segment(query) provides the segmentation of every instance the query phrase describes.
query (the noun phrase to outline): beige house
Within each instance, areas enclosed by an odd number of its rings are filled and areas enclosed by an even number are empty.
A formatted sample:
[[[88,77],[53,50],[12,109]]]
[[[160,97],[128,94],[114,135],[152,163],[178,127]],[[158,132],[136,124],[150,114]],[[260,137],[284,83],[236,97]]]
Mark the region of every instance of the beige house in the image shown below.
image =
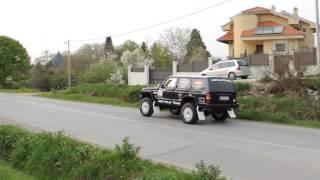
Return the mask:
[[[270,9],[259,7],[255,7],[244,11],[232,17],[231,16],[231,21],[221,27],[227,33],[219,38],[218,41],[229,45],[229,57],[234,58],[238,58],[249,55],[256,54],[269,54],[273,52],[289,52],[293,50],[304,49],[312,49],[314,46],[314,34],[316,30],[316,24],[303,18],[299,17],[297,8],[294,8],[293,13],[285,12],[287,11],[276,12],[274,7]]]

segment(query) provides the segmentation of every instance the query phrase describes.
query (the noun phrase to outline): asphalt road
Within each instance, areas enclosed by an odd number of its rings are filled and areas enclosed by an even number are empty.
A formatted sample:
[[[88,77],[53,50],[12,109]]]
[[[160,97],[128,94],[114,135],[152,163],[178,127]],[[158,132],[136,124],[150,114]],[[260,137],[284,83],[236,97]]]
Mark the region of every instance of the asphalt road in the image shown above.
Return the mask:
[[[172,116],[167,112],[157,114],[150,118],[142,117],[137,109],[124,108],[102,105],[62,101],[22,95],[0,93],[0,121],[23,124],[30,127],[51,131],[63,130],[67,133],[82,140],[109,147],[119,144],[124,137],[129,136],[132,142],[142,147],[141,155],[146,158],[187,168],[194,168],[195,163],[201,160],[219,165],[225,175],[235,180],[320,180],[320,130],[246,121],[230,120],[224,123],[214,123],[210,120],[204,121],[196,125],[185,125],[178,117]]]

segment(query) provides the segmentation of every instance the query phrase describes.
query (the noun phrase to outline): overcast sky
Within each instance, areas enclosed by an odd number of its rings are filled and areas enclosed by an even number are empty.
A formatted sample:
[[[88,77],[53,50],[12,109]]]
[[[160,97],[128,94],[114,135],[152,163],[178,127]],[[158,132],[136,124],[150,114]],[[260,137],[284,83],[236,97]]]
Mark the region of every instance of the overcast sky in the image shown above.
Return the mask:
[[[18,40],[27,48],[29,54],[34,58],[40,55],[45,49],[51,52],[64,51],[67,47],[62,43],[68,39],[73,40],[95,38],[132,30],[164,21],[184,15],[215,4],[225,0],[115,0],[9,0],[1,0],[0,23],[0,35],[5,35]],[[277,11],[284,10],[291,12],[295,6],[299,8],[299,15],[310,20],[315,21],[315,9],[314,0],[232,0],[225,4],[185,19],[148,30],[119,37],[112,38],[114,45],[118,45],[129,39],[139,42],[145,41],[150,42],[158,39],[160,34],[167,28],[172,27],[186,27],[199,29],[203,39],[208,49],[213,56],[225,57],[227,54],[227,46],[215,40],[223,34],[220,26],[229,21],[229,18],[243,10],[257,6],[269,8],[274,4]],[[70,48],[74,50],[79,47],[82,43],[73,43]],[[93,42],[102,42],[105,40],[101,39]]]

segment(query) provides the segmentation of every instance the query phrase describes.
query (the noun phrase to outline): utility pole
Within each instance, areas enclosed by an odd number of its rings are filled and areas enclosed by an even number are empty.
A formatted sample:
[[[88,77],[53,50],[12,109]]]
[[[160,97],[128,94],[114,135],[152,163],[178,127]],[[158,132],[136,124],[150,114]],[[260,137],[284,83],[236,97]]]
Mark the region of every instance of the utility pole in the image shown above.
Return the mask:
[[[70,90],[71,86],[71,75],[70,60],[70,40],[67,41],[68,51],[68,87]]]
[[[317,61],[318,73],[320,73],[320,34],[319,30],[320,32],[319,27],[319,7],[318,0],[315,0],[316,14],[316,28],[317,44]]]

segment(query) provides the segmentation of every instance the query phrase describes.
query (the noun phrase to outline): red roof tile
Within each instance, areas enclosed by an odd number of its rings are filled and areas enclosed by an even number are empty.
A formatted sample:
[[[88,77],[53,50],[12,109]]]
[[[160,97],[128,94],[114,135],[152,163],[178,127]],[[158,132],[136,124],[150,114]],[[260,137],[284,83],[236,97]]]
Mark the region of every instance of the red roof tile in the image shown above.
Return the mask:
[[[268,12],[272,10],[266,8],[260,7],[256,7],[252,8],[242,11],[242,13],[255,13]]]
[[[283,26],[283,31],[282,33],[272,34],[263,34],[263,36],[268,35],[279,35],[286,36],[299,35],[303,35],[304,33],[304,32],[297,30],[292,27],[288,26]],[[258,23],[257,27],[270,27],[279,26],[281,25],[272,21],[263,21]],[[245,37],[262,36],[260,35],[255,34],[256,28],[254,29],[242,31],[241,37]]]
[[[217,41],[224,42],[229,41],[233,41],[234,40],[234,36],[233,33],[229,32],[227,33],[219,38],[218,37]]]

